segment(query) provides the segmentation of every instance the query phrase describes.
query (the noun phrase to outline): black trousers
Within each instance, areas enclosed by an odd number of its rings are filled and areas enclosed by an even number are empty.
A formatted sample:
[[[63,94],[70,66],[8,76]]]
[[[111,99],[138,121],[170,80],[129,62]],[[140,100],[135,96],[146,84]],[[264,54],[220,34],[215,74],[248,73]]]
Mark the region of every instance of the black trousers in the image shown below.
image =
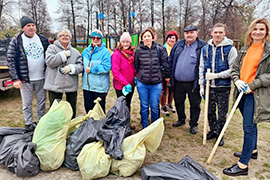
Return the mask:
[[[101,101],[99,102],[105,114],[106,114],[105,107],[106,97],[107,93],[100,93],[91,91],[83,90],[84,102],[84,104],[86,112],[87,113],[91,110],[92,110],[95,105],[94,100],[96,100],[99,96],[101,99]]]
[[[125,97],[126,97],[126,103],[129,110],[129,113],[131,108],[131,103],[134,92],[134,86],[132,89],[132,92],[128,93]],[[115,89],[115,90],[117,97],[117,98],[121,96],[124,96],[122,92],[122,90],[119,90]]]
[[[76,113],[77,97],[77,91],[75,92],[64,93],[66,94],[66,101],[70,103],[71,107],[72,107],[73,113],[72,119],[76,117]],[[51,91],[48,91],[49,96],[50,106],[52,105],[54,100],[57,99],[63,100],[62,99],[63,93],[59,93]]]
[[[194,82],[180,82],[175,80],[175,83],[173,91],[174,93],[174,99],[177,112],[178,116],[178,121],[185,122],[186,118],[185,109],[185,105],[186,95],[188,95],[188,97],[190,105],[190,121],[189,123],[190,127],[197,126],[198,124],[199,117],[200,113],[200,108],[201,98],[198,90],[194,90],[193,92],[193,86]]]

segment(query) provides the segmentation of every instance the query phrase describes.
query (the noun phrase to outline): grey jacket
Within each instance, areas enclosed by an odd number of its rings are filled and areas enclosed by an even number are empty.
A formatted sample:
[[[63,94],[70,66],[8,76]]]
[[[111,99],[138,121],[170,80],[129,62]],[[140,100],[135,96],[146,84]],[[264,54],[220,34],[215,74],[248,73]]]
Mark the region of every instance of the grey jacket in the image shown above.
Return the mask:
[[[45,80],[44,89],[51,91],[60,93],[71,92],[76,92],[78,88],[78,74],[82,72],[83,70],[83,65],[82,58],[79,52],[75,48],[71,47],[71,44],[68,45],[67,50],[71,50],[71,56],[67,58],[64,54],[64,48],[61,44],[57,39],[54,43],[49,46],[46,52],[46,60],[45,60],[47,67],[45,74]],[[59,69],[63,66],[64,66],[68,64],[71,68],[71,72],[70,73],[65,75],[61,73],[60,73]]]
[[[255,80],[248,84],[251,90],[254,91],[254,100],[255,104],[254,109],[254,117],[253,119],[254,123],[264,122],[265,121],[270,122],[270,99],[269,101],[270,93],[270,42],[266,40],[262,57],[258,65],[257,70],[255,76]],[[242,64],[242,62],[243,58],[247,51],[249,47],[249,45],[245,46],[241,49],[239,54],[234,63],[232,68],[232,72],[231,76],[234,82],[236,82],[240,77],[240,71]],[[236,99],[238,92],[237,88],[235,88],[234,97],[234,99]]]

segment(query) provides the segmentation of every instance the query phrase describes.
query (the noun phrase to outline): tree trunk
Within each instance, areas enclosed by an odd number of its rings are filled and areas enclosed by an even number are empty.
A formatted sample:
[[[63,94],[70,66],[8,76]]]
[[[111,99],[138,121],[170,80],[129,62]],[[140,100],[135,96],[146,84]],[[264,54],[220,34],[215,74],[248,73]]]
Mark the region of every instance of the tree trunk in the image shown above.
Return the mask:
[[[77,44],[76,31],[75,17],[74,8],[74,4],[73,0],[70,0],[71,4],[72,15],[73,27],[73,33],[74,43],[74,47],[77,47]]]

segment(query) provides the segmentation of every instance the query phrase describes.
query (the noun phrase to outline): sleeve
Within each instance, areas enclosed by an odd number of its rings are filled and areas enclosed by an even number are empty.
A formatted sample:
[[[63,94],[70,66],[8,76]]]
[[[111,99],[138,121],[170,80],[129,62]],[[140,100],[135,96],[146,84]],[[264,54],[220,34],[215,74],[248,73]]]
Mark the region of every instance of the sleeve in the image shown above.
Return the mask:
[[[245,53],[241,52],[244,50],[242,49],[241,48],[240,53],[235,60],[232,66],[231,73],[231,77],[234,83],[238,80],[240,79],[240,61],[241,63],[243,56],[244,58]]]
[[[57,52],[54,47],[55,45],[51,44],[53,45],[49,45],[49,47],[47,49],[46,53],[46,57],[45,61],[47,66],[53,69],[65,64],[66,60],[67,60],[65,55],[62,53],[64,53],[63,51]]]
[[[139,49],[137,49],[134,56],[134,65],[136,70],[136,74],[138,74],[140,65],[139,56]]]
[[[204,80],[205,76],[204,71],[204,62],[203,53],[203,49],[202,47],[200,56],[199,71],[199,82],[200,88],[204,88]]]
[[[157,47],[161,49],[161,64],[163,68],[161,69],[163,76],[164,77],[166,78],[170,78],[170,74],[171,70],[170,69],[170,65],[169,63],[167,51],[165,47],[163,46],[159,46],[161,47]]]
[[[83,70],[83,62],[82,57],[78,51],[76,49],[72,48],[73,53],[76,54],[75,57],[76,59],[75,64],[69,64],[69,65],[71,68],[71,74],[70,72],[71,76],[73,74],[78,74],[82,72]]]
[[[91,73],[96,74],[105,74],[109,73],[109,72],[111,68],[111,56],[110,51],[106,49],[105,51],[104,49],[104,54],[100,54],[102,55],[102,62],[99,64],[93,64],[91,68],[90,69]],[[99,52],[101,52],[100,50]]]
[[[9,71],[10,74],[13,81],[19,79],[19,75],[18,74],[16,65],[16,61],[18,57],[17,56],[18,53],[16,52],[17,46],[17,39],[15,38],[13,38],[10,43],[8,48],[7,55],[7,60]]]
[[[121,64],[121,60],[117,52],[115,52],[112,56],[112,70],[113,78],[117,80],[123,85],[125,86],[129,84],[129,83],[120,71]]]

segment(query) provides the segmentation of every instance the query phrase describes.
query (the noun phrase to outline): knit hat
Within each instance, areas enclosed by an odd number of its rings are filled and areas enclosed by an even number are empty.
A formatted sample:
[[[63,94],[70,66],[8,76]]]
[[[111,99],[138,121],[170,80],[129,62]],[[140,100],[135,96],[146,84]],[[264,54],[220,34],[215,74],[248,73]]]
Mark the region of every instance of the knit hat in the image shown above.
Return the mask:
[[[176,37],[176,42],[179,38],[179,37],[176,31],[175,31],[172,30],[168,32],[166,36],[166,41],[169,37],[174,36]]]
[[[27,16],[24,16],[20,19],[21,27],[22,28],[29,23],[34,23],[35,24],[34,20],[31,18]]]
[[[97,36],[101,38],[102,40],[103,36],[103,35],[101,31],[97,29],[94,29],[90,35],[90,38],[94,37],[92,36]]]
[[[121,35],[120,39],[120,43],[123,41],[127,41],[131,43],[132,43],[131,37],[129,33],[127,32],[125,32]]]

